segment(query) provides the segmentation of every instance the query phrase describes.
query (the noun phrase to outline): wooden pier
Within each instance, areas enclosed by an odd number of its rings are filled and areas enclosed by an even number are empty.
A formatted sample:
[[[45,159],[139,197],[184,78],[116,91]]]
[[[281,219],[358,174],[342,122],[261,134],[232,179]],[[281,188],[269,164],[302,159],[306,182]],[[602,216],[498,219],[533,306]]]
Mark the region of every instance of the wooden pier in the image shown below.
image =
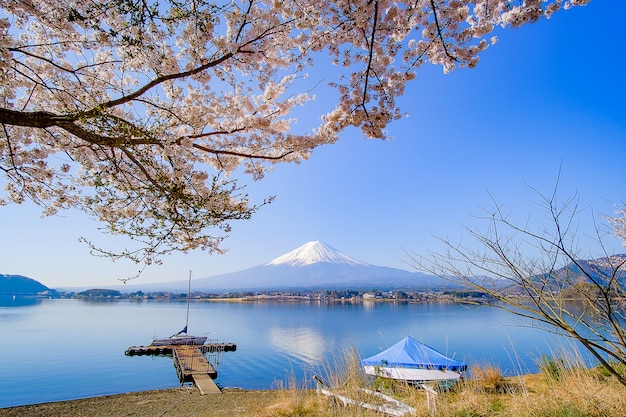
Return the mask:
[[[173,346],[173,354],[174,362],[180,381],[193,381],[194,385],[200,390],[201,394],[209,394],[222,393],[213,381],[217,376],[217,372],[197,346],[187,345]]]
[[[236,345],[232,343],[211,343],[202,345],[176,345],[156,346],[152,345],[144,346],[133,346],[128,348],[124,353],[129,356],[140,355],[163,355],[172,356],[180,382],[192,382],[200,391],[202,395],[209,394],[218,394],[222,392],[212,379],[217,378],[217,372],[214,367],[205,356],[206,353],[224,352],[236,350]]]

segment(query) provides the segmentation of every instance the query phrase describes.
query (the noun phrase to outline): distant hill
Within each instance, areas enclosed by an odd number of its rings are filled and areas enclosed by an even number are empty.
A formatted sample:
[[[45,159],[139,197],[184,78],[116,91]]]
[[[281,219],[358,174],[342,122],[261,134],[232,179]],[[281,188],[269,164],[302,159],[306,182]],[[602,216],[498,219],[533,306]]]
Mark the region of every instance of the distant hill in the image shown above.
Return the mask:
[[[10,296],[17,295],[57,294],[56,290],[51,289],[37,281],[30,278],[18,275],[6,275],[0,274],[0,295]]]
[[[110,299],[115,298],[121,296],[121,294],[119,291],[110,289],[90,289],[88,290],[82,291],[75,295],[75,298],[87,298]]]
[[[275,290],[350,289],[437,289],[454,286],[433,275],[393,268],[373,265],[353,258],[320,241],[311,241],[297,248],[264,264],[241,271],[204,278],[192,279],[192,291],[209,292],[260,290]],[[189,281],[176,281],[162,284],[130,285],[118,289],[125,292],[140,290],[145,291],[174,291],[187,292]]]
[[[599,258],[591,260],[582,260],[578,261],[579,267],[572,263],[557,271],[559,277],[578,276],[586,275],[592,279],[599,282],[605,281],[609,279],[616,279],[622,282],[626,281],[626,254],[618,254],[607,257]],[[617,274],[615,274],[615,268],[618,268]]]
[[[546,285],[553,291],[559,291],[570,288],[575,284],[589,282],[592,280],[598,283],[606,283],[610,280],[617,280],[622,286],[626,286],[626,254],[617,254],[609,257],[605,257],[585,260],[581,259],[575,263],[571,262],[564,266],[555,270],[551,273],[547,273],[533,277],[537,283],[541,283]],[[510,285],[505,288],[505,292],[513,294],[524,292],[522,287],[515,285]]]

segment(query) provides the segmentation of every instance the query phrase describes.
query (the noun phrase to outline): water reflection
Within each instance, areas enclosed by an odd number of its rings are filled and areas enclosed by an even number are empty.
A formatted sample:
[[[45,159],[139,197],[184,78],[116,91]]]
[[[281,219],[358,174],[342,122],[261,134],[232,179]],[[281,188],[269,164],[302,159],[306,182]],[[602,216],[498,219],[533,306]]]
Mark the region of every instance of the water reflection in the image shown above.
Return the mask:
[[[377,302],[373,300],[363,299],[362,303],[363,309],[363,310],[367,311],[371,311],[374,310],[377,304]]]
[[[43,298],[32,296],[0,295],[0,307],[17,307],[32,306],[36,305],[41,304]]]
[[[313,329],[308,327],[288,328],[273,327],[268,330],[268,340],[275,349],[294,357],[308,364],[314,365],[319,363],[323,360],[326,347],[324,340],[321,334]]]

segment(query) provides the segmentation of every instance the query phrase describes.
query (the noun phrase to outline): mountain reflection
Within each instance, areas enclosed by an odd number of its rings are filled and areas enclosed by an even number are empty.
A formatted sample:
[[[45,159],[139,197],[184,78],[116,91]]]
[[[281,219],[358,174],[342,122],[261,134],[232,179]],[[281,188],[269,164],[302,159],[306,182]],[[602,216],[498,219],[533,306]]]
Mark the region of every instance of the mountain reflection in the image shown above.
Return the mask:
[[[319,364],[324,359],[325,343],[321,334],[313,329],[308,327],[289,328],[271,327],[268,332],[268,339],[275,349],[294,357],[308,364]]]

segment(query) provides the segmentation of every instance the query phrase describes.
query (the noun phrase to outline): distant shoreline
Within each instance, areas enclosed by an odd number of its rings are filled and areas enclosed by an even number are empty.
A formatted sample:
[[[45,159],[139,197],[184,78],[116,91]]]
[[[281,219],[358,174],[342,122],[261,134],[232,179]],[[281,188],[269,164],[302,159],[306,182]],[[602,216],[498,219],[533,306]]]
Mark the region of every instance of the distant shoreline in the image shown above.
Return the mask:
[[[337,290],[318,289],[316,290],[265,290],[222,293],[195,291],[191,293],[190,301],[223,302],[276,301],[281,302],[351,302],[355,303],[384,301],[417,303],[441,301],[450,302],[482,302],[488,299],[489,295],[478,291],[462,290],[422,290],[396,290],[357,290],[353,289]],[[175,302],[187,300],[187,294],[176,292],[141,292],[121,293],[116,290],[93,289],[79,293],[67,292],[51,298],[76,299],[88,301],[113,301],[120,300],[143,301],[171,301]]]

